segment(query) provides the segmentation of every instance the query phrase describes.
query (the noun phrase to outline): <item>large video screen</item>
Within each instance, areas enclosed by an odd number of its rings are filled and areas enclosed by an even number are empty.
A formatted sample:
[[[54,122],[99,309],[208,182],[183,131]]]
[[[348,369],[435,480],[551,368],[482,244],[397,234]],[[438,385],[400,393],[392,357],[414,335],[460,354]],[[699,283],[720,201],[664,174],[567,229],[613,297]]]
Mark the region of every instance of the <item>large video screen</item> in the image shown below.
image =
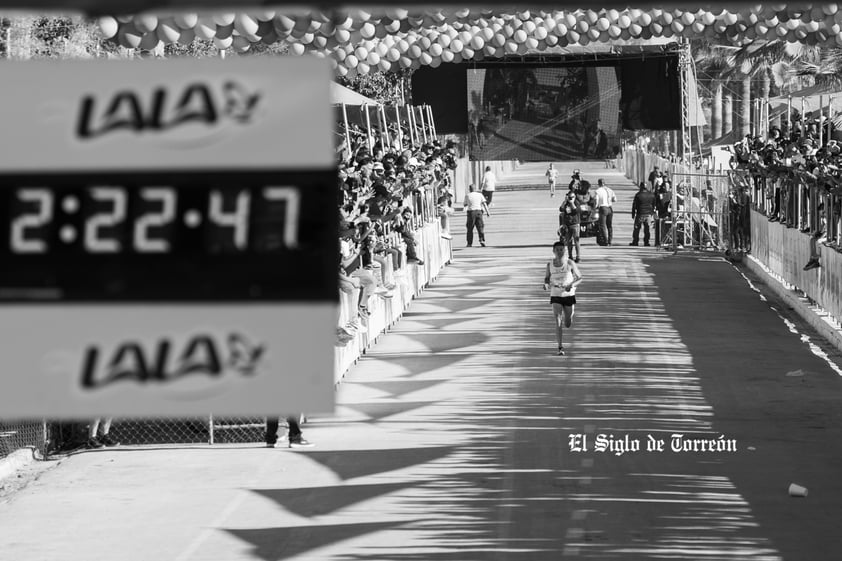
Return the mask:
[[[470,158],[481,160],[515,160],[530,161],[603,159],[613,154],[621,132],[619,107],[621,94],[617,67],[533,67],[516,65],[467,70],[467,103]]]
[[[611,157],[616,152],[623,130],[676,130],[680,128],[681,119],[677,56],[673,53],[600,53],[596,61],[580,55],[530,60],[505,60],[441,65],[435,68],[423,67],[412,74],[412,95],[414,103],[431,105],[438,133],[465,135],[471,158],[477,160],[574,161]]]

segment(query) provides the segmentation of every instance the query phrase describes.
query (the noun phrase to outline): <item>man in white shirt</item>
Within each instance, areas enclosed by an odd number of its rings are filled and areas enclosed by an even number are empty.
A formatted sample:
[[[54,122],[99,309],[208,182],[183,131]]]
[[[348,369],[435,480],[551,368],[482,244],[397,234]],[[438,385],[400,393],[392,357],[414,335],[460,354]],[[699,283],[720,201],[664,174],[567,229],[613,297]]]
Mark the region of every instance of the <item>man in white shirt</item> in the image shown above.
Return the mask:
[[[497,179],[490,166],[486,166],[481,185],[482,195],[485,199],[488,205],[493,206],[492,200],[496,185]]]
[[[545,174],[548,180],[551,198],[555,196],[555,187],[558,176],[558,171],[554,168],[554,164],[550,163],[548,168]]]
[[[471,248],[473,241],[473,229],[476,227],[481,247],[486,247],[484,228],[483,214],[490,216],[488,205],[486,200],[482,194],[478,192],[475,186],[472,183],[469,187],[469,193],[465,196],[464,203],[464,209],[467,214],[467,246]]]
[[[603,179],[598,179],[598,187],[596,191],[596,204],[599,215],[599,235],[597,241],[599,245],[611,245],[613,237],[613,228],[612,224],[613,218],[613,203],[616,202],[616,196],[613,190],[606,186]]]

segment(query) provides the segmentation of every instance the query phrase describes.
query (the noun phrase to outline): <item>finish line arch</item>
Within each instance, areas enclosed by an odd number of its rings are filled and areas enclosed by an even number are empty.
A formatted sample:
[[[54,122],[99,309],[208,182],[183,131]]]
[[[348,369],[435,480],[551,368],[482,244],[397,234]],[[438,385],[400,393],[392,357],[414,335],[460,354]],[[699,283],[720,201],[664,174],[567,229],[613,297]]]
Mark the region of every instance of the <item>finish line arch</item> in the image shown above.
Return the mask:
[[[475,10],[467,8],[424,9],[382,8],[369,10],[340,8],[323,12],[289,8],[255,10],[247,12],[168,12],[99,17],[99,27],[105,37],[127,48],[153,49],[169,43],[190,43],[196,38],[214,41],[217,47],[246,53],[254,43],[288,42],[294,55],[308,54],[329,59],[339,77],[379,72],[525,55],[600,44],[682,38],[703,38],[715,44],[742,46],[757,41],[780,41],[842,46],[842,13],[836,4],[806,5],[771,4],[737,5],[740,9],[729,10],[718,6],[692,10],[681,7],[666,9],[654,7],[615,9],[521,10],[498,8]]]

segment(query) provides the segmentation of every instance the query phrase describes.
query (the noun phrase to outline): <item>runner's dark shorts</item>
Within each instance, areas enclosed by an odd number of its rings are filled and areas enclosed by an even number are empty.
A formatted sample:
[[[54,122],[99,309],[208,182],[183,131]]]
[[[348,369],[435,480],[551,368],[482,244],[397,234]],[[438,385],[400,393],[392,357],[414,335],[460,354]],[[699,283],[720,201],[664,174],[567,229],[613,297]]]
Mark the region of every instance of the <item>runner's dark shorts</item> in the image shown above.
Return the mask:
[[[576,302],[575,296],[570,296],[564,297],[554,296],[550,298],[550,303],[556,303],[560,304],[564,306],[573,306]]]

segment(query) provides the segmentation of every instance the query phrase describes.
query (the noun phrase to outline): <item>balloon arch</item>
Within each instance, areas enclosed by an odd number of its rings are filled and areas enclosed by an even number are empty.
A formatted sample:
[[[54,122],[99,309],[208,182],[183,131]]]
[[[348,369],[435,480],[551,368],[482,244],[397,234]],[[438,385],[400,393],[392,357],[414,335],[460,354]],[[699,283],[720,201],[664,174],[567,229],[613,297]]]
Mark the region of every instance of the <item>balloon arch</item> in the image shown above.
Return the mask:
[[[378,71],[391,71],[450,63],[554,51],[557,47],[585,46],[589,44],[667,38],[706,38],[712,43],[739,46],[758,40],[779,40],[819,45],[842,45],[842,13],[835,4],[811,4],[802,6],[774,3],[755,5],[732,11],[721,8],[689,9],[638,8],[616,9],[588,9],[544,11],[449,9],[340,9],[323,12],[312,11],[266,10],[243,13],[183,13],[166,15],[144,14],[99,18],[99,26],[104,36],[125,47],[151,50],[171,43],[191,44],[195,38],[212,40],[218,48],[246,52],[256,43],[288,42],[291,52],[297,55],[309,54],[330,59],[339,77]]]

